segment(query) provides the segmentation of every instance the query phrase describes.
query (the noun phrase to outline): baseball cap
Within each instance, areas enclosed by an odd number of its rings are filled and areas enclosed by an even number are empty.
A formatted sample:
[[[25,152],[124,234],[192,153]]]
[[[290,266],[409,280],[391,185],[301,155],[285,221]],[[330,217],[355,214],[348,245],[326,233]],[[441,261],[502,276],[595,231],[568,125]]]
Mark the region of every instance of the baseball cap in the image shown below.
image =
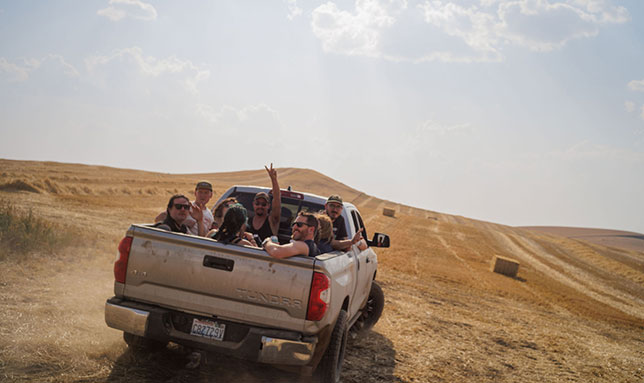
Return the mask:
[[[207,181],[201,181],[197,183],[195,190],[198,189],[206,189],[210,191],[213,191],[211,183],[210,183]]]
[[[342,205],[343,203],[343,202],[342,198],[338,195],[333,195],[329,196],[326,202],[327,203],[336,203]]]
[[[259,192],[254,196],[254,200],[256,200],[260,198],[264,198],[268,203],[270,200],[269,195],[267,193],[263,192]]]

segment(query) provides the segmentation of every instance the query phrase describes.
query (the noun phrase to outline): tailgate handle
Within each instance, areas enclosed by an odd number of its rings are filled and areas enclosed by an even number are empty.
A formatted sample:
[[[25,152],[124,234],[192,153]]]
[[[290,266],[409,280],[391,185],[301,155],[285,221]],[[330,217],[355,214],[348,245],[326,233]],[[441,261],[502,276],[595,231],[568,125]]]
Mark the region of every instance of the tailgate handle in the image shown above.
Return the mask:
[[[223,270],[228,271],[232,271],[234,266],[234,261],[230,259],[221,258],[213,256],[205,255],[203,262],[203,266]]]

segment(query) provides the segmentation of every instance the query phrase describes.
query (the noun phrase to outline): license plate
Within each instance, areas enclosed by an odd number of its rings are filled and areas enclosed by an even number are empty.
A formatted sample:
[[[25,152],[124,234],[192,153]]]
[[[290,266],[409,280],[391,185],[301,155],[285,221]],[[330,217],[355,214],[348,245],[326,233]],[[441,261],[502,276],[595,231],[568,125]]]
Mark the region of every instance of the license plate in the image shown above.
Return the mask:
[[[222,341],[224,336],[225,328],[225,324],[220,324],[216,322],[194,318],[190,334],[195,336]]]

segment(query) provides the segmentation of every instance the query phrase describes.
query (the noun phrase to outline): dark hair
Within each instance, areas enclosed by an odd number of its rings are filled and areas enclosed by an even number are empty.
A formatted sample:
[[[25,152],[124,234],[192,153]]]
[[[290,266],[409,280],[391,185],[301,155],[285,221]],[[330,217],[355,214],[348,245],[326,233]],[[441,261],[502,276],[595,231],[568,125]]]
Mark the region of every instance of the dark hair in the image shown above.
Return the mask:
[[[241,204],[237,203],[229,207],[224,217],[223,223],[213,238],[224,243],[228,243],[238,236],[238,234],[243,225],[247,222],[247,210]]]
[[[233,204],[238,202],[236,198],[234,197],[228,197],[216,206],[213,211],[213,216],[216,217],[220,217],[222,216],[222,212],[226,204]]]
[[[300,211],[297,217],[301,216],[305,218],[306,218],[306,224],[310,226],[315,228],[314,233],[317,232],[318,226],[318,221],[314,214],[309,212],[301,211]]]
[[[170,199],[167,206],[167,212],[169,215],[169,211],[172,206],[173,206],[175,200],[179,198],[183,198],[187,200],[189,203],[190,199],[189,198],[182,194],[174,194]]]

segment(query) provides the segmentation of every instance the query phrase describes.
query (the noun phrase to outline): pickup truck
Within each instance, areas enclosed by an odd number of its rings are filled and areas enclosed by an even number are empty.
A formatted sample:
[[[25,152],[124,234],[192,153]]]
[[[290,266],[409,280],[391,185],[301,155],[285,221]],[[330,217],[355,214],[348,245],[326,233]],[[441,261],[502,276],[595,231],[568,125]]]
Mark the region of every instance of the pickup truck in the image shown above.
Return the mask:
[[[372,247],[389,247],[389,236],[377,232],[362,252],[355,245],[345,252],[335,251],[314,257],[298,256],[285,259],[273,259],[261,248],[220,243],[212,239],[165,231],[146,225],[132,224],[118,246],[119,256],[114,265],[114,296],[106,301],[105,320],[108,326],[123,331],[125,342],[134,350],[161,348],[172,342],[189,347],[217,352],[252,361],[271,364],[309,376],[314,374],[324,382],[339,382],[348,337],[369,330],[378,320],[384,307],[384,294],[375,280],[378,261]],[[300,211],[319,211],[324,209],[325,198],[311,194],[295,192],[289,189],[281,191],[282,208],[279,235],[280,242],[288,241],[292,222]],[[259,191],[271,192],[265,188],[250,186],[234,186],[221,196],[220,201],[232,195],[252,213],[252,197]],[[343,216],[350,236],[365,227],[356,206],[344,202]]]

